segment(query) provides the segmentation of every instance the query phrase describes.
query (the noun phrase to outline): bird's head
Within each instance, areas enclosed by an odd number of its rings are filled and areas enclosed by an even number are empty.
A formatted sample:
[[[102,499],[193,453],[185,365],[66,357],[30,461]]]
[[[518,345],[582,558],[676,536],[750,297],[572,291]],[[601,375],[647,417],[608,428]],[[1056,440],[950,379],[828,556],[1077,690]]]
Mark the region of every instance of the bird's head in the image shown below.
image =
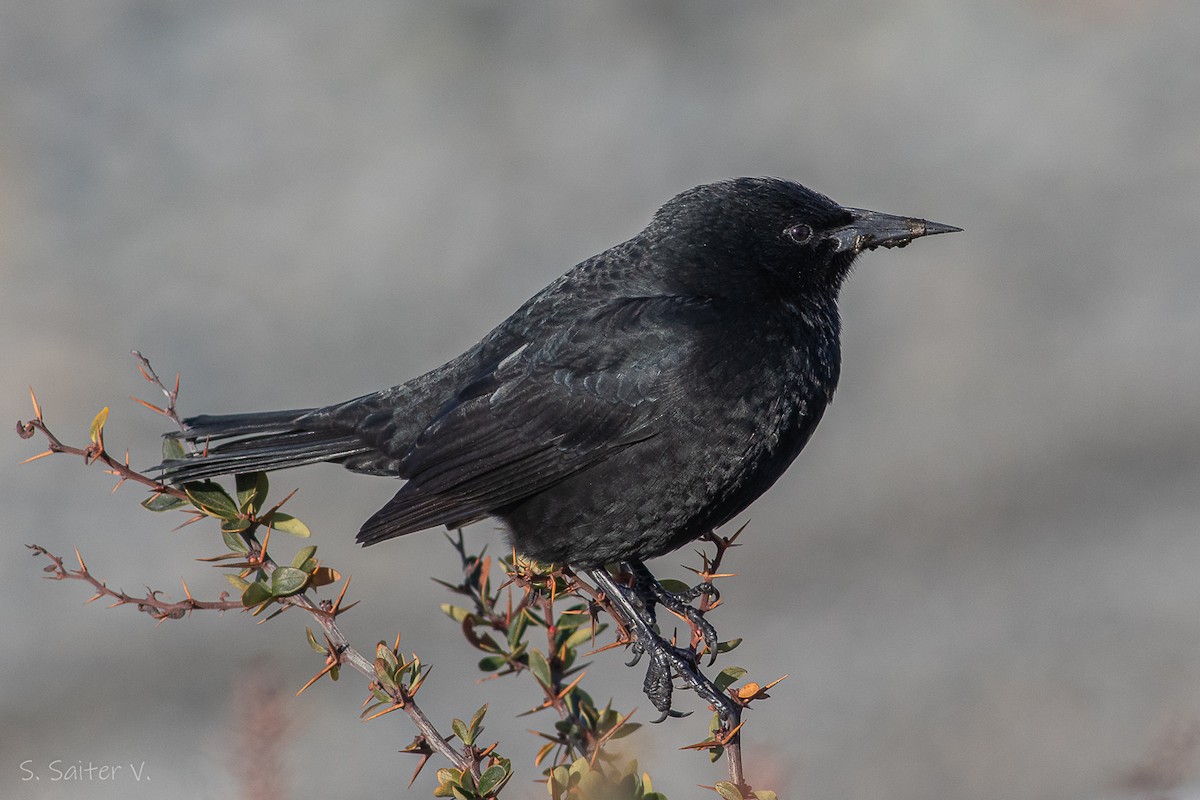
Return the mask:
[[[773,296],[817,295],[830,298],[835,297],[856,256],[865,250],[905,246],[918,237],[961,230],[948,225],[843,206],[795,182],[772,178],[738,178],[693,188],[676,196],[659,210],[647,231],[683,261],[670,260],[666,263],[685,264],[663,278],[683,290],[715,296],[754,298],[765,292]]]

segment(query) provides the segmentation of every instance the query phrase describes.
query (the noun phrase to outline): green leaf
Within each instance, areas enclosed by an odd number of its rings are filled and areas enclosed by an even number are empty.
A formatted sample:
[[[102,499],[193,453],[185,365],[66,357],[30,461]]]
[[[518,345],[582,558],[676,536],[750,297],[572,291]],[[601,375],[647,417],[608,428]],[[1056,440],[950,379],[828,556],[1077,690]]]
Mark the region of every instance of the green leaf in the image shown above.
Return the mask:
[[[570,781],[570,774],[566,765],[560,765],[553,768],[548,776],[551,782],[551,789],[557,789],[564,790],[568,788]]]
[[[317,642],[311,628],[306,627],[306,636],[309,644],[312,649],[319,654],[324,655],[328,654],[327,648],[323,645]]]
[[[383,689],[393,692],[397,691],[398,685],[394,676],[387,668],[387,664],[381,659],[377,658],[374,664],[374,669],[375,677]]]
[[[479,733],[482,731],[482,723],[488,709],[488,703],[481,706],[473,716],[469,724],[469,731],[473,740],[478,738]]]
[[[456,718],[452,720],[451,727],[455,735],[465,744],[469,745],[473,743],[468,731],[466,723]]]
[[[317,550],[317,546],[308,546],[301,549],[292,560],[292,566],[298,569],[303,569],[305,563],[314,556]],[[306,572],[310,572],[310,570],[303,570]]]
[[[480,777],[478,784],[478,790],[481,795],[495,794],[507,780],[511,773],[501,765],[494,765],[486,770]]]
[[[157,512],[164,512],[178,508],[186,504],[185,500],[166,493],[157,493],[140,503],[146,509]]]
[[[231,574],[225,574],[227,581],[237,590],[244,593],[251,584],[249,582],[237,575]]]
[[[623,738],[633,733],[641,727],[641,723],[626,723],[619,728],[610,738],[614,740]]]
[[[109,413],[109,409],[106,405],[94,418],[89,429],[89,434],[91,442],[98,445],[102,443],[103,429]]]
[[[249,547],[243,538],[237,532],[226,530],[222,525],[222,537],[225,544],[232,552],[243,553],[249,552]]]
[[[590,626],[580,628],[575,631],[567,638],[563,644],[567,649],[575,649],[583,645],[592,641],[593,636],[593,632]],[[600,633],[603,629],[603,626],[598,626],[596,633]]]
[[[719,653],[726,653],[735,649],[743,642],[743,638],[736,638],[723,642],[718,642],[717,651]]]
[[[510,649],[515,649],[518,645],[524,636],[529,624],[529,617],[524,613],[516,615],[510,624],[507,633],[507,639]]]
[[[246,474],[239,474],[235,476],[238,507],[243,513],[254,514],[260,509],[267,496],[269,485],[266,473],[258,472]]]
[[[398,669],[399,662],[394,652],[389,648],[385,642],[381,641],[376,645],[375,658],[378,660],[382,660],[387,663],[389,672],[393,673]]]
[[[465,608],[458,607],[448,603],[443,603],[440,607],[443,612],[456,622],[461,624],[471,613]]]
[[[445,784],[449,783],[456,784],[461,784],[462,770],[447,768],[438,769],[436,775],[440,784]]]
[[[279,566],[272,572],[270,592],[274,597],[285,597],[299,593],[304,589],[309,579],[309,575],[301,570],[286,566]]]
[[[494,672],[500,670],[506,666],[507,660],[504,655],[495,655],[485,657],[479,661],[478,667],[481,671],[490,672]]]
[[[223,519],[221,526],[222,533],[229,533],[238,534],[247,530],[251,524],[249,520],[237,518],[238,519]]]
[[[779,800],[776,792],[769,790],[756,790],[752,792],[752,797],[756,800]]]
[[[663,579],[659,581],[662,588],[673,594],[680,594],[689,592],[691,587],[681,581],[673,579]]]
[[[528,662],[530,670],[542,685],[547,688],[551,688],[553,684],[552,681],[551,669],[544,655],[537,648],[533,648],[529,651]]]
[[[179,460],[186,458],[186,453],[182,441],[174,435],[169,435],[163,438],[162,455],[164,461]]]
[[[747,674],[749,671],[741,667],[732,666],[724,669],[719,673],[714,682],[718,689],[723,692],[737,680]]]
[[[743,796],[737,786],[728,781],[718,781],[714,786],[715,790],[725,800],[744,800]]]
[[[182,487],[194,506],[207,515],[225,519],[237,519],[239,515],[237,507],[233,500],[219,483],[209,480],[204,481],[187,483]]]
[[[243,594],[241,600],[244,607],[248,608],[258,606],[272,598],[272,594],[270,589],[265,582],[257,581],[248,585]]]
[[[311,536],[311,532],[307,525],[290,515],[280,512],[275,512],[270,519],[270,526],[276,530],[298,536],[304,538]]]

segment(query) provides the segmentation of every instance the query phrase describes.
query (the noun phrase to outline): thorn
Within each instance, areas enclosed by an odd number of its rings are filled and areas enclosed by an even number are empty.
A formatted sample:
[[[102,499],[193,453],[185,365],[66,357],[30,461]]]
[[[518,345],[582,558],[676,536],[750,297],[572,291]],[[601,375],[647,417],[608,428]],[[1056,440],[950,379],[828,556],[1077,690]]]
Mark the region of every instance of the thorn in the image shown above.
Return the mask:
[[[148,402],[131,395],[130,399],[142,406],[154,412],[164,416],[168,413],[163,409],[158,407]]]
[[[26,459],[19,463],[24,464],[29,463],[53,454],[54,451],[48,450],[39,454]]]
[[[297,691],[295,696],[298,696],[306,690],[338,665],[338,661],[334,661],[328,664],[312,678],[298,691]]]
[[[722,734],[720,741],[721,746],[727,745],[738,733],[747,720],[742,720],[731,730],[726,734]]]
[[[298,486],[271,508],[266,515],[262,515],[262,518],[269,518],[271,514],[277,511],[299,491]],[[204,455],[207,456],[208,452],[208,442],[206,439]]]
[[[74,550],[82,572],[87,574],[88,570],[87,567],[77,547]]]
[[[410,789],[424,767],[431,757],[432,753],[422,753],[422,758],[412,776],[408,785]]]
[[[267,556],[267,547],[272,530],[270,524],[268,524],[263,540],[259,548],[258,557],[260,562],[265,560]]]
[[[428,665],[423,672],[419,673],[416,679],[409,685],[407,692],[410,697],[414,697],[421,686],[422,686],[425,680],[432,670],[432,665]]]
[[[604,745],[610,739],[621,729],[637,710],[637,706],[618,720],[616,724],[597,741],[589,765],[594,769],[598,758]]]
[[[35,417],[39,422],[43,421],[42,411],[31,386],[29,386],[29,390],[30,396],[35,413]]]
[[[186,597],[194,603],[196,602],[194,598],[191,594],[185,580],[181,576],[181,582],[183,586],[185,593]]]
[[[350,583],[352,576],[347,576],[345,583],[334,604],[330,613],[335,617],[341,612],[340,607],[342,601]],[[397,636],[397,647],[399,640],[399,636]]]
[[[556,696],[556,700],[562,700],[582,679],[586,674],[586,670],[584,670],[569,684],[560,691]]]
[[[363,721],[370,721],[392,712],[403,708],[404,706],[400,704],[395,704],[377,713],[365,718]]]
[[[193,516],[172,530],[174,531],[172,532],[180,530],[185,527],[206,518],[206,515],[202,513],[198,513]]]

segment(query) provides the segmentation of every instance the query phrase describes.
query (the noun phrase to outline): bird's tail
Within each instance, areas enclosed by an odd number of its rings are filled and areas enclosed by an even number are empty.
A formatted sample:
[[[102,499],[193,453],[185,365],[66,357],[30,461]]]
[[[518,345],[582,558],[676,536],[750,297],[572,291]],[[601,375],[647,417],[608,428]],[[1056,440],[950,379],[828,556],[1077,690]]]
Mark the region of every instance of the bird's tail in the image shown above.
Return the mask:
[[[270,471],[326,461],[341,461],[369,450],[358,437],[346,432],[312,424],[312,409],[291,410],[227,415],[201,415],[184,420],[186,431],[168,436],[193,443],[200,451],[180,459],[165,460],[159,467],[163,480],[176,484],[202,480],[223,475]]]

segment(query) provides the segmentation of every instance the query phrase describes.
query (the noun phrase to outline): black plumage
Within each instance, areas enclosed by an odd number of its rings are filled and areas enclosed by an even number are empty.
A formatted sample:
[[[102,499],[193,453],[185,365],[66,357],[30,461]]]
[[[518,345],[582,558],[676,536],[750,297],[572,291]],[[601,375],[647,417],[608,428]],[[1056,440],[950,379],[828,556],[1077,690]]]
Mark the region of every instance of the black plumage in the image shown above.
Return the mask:
[[[458,526],[489,516],[505,521],[517,550],[536,559],[588,568],[664,554],[728,521],[774,483],[806,444],[834,393],[840,368],[838,291],[856,256],[867,248],[901,246],[920,236],[959,230],[946,225],[846,208],[796,183],[777,179],[742,178],[693,188],[664,204],[641,234],[579,264],[545,288],[469,350],[439,368],[406,383],[336,405],[313,409],[190,418],[186,438],[207,445],[206,454],[164,463],[164,476],[175,483],[331,460],[358,472],[406,479],[395,497],[363,524],[357,539],[365,545],[437,525]]]

